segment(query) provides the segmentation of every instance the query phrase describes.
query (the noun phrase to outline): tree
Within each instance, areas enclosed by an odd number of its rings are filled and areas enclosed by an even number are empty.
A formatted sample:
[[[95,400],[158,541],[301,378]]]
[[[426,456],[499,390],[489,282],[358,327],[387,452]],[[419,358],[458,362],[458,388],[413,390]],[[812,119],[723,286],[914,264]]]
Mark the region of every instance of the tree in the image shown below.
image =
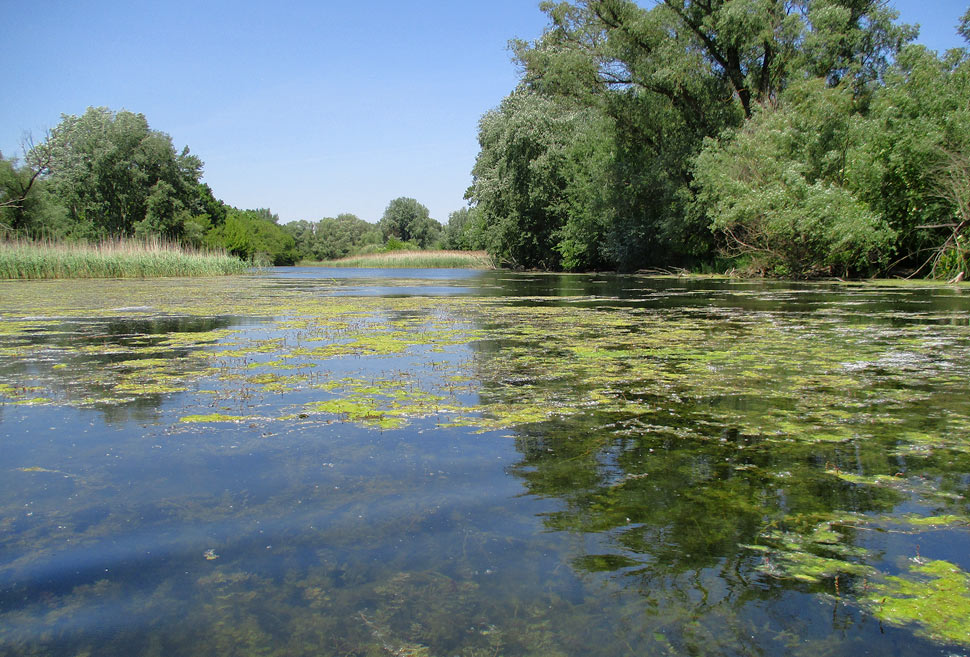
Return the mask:
[[[482,221],[497,217],[488,238],[524,251],[518,257],[509,251],[508,258],[541,266],[588,269],[602,263],[622,269],[695,262],[713,257],[715,238],[704,205],[693,202],[695,161],[707,139],[718,140],[721,133],[731,136],[763,112],[779,107],[786,89],[805,79],[819,78],[824,86],[844,88],[853,101],[853,112],[863,112],[900,46],[915,35],[914,29],[893,23],[896,14],[877,0],[663,0],[648,8],[630,0],[578,0],[571,2],[542,2],[551,24],[539,41],[512,44],[523,74],[522,88],[540,96],[555,113],[585,108],[592,131],[572,145],[572,154],[557,161],[557,186],[541,175],[527,176],[517,198],[531,202],[511,205],[531,210],[512,214],[486,211]],[[489,153],[506,148],[484,140],[476,171],[526,170],[527,156]],[[475,184],[472,200],[494,193]],[[495,112],[484,119],[480,138],[495,120]],[[536,130],[547,144],[557,143],[555,138]],[[558,145],[545,151],[564,153]]]
[[[853,96],[847,87],[827,88],[820,78],[791,86],[783,95],[779,108],[760,111],[741,129],[718,140],[708,140],[695,165],[696,204],[712,222],[728,253],[747,257],[753,270],[791,277],[819,275],[869,274],[887,263],[896,233],[863,201],[856,196],[849,181],[849,163],[864,138],[860,117],[852,114]]]
[[[350,213],[343,213],[334,218],[325,218],[317,222],[300,221],[287,223],[284,227],[294,238],[300,259],[321,261],[338,259],[353,254],[366,246],[379,244],[384,240],[379,227],[367,222]]]
[[[584,245],[589,247],[591,254],[565,246],[562,240],[571,238],[570,221],[582,222],[587,216],[582,198],[589,178],[598,174],[585,166],[591,162],[585,155],[600,128],[595,113],[575,103],[557,102],[522,86],[505,98],[499,108],[484,115],[479,126],[480,153],[473,169],[473,183],[466,195],[474,205],[483,245],[497,260],[515,267],[555,269],[572,268],[587,255],[596,260],[600,235],[589,237]],[[565,264],[563,249],[568,253]]]
[[[485,239],[477,208],[464,207],[449,214],[449,221],[445,226],[442,241],[443,248],[457,250],[482,250],[486,248]]]
[[[64,214],[51,194],[44,176],[48,173],[52,155],[50,147],[45,143],[35,146],[29,134],[22,143],[25,160],[22,165],[15,159],[6,159],[0,153],[0,225],[0,230],[8,231],[25,236],[37,236],[44,233],[49,237],[57,236],[64,232]]]
[[[298,256],[293,235],[270,219],[276,216],[264,209],[254,210],[240,210],[232,207],[228,212],[224,224],[213,228],[206,236],[206,244],[211,247],[222,248],[243,259],[257,264],[288,265],[294,264]]]
[[[884,85],[874,94],[866,124],[867,141],[852,163],[855,174],[852,182],[860,197],[888,221],[898,235],[897,262],[918,270],[953,236],[952,228],[959,224],[960,200],[951,183],[961,178],[961,162],[970,155],[970,65],[966,51],[956,50],[939,57],[921,46],[913,45],[903,50],[892,68],[886,73]]]
[[[116,113],[103,108],[90,108],[81,116],[62,115],[61,123],[51,131],[44,143],[34,148],[28,157],[39,160],[48,152],[49,159],[45,172],[51,191],[65,207],[71,222],[87,235],[126,235],[158,229],[170,237],[180,237],[184,216],[179,210],[197,208],[200,202],[198,187],[203,163],[186,148],[176,153],[169,135],[150,129],[144,116],[123,110]]]
[[[429,248],[440,236],[442,228],[438,222],[430,218],[428,209],[413,198],[401,197],[395,199],[390,202],[378,224],[386,241],[392,237],[401,241],[413,243],[420,248]]]

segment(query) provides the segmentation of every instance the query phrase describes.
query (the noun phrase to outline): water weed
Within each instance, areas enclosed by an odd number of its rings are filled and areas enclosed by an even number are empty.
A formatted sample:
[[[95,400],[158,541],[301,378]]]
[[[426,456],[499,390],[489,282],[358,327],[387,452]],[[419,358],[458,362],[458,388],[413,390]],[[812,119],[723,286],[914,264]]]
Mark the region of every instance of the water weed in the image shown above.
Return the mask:
[[[969,646],[960,621],[937,610],[949,600],[959,610],[966,595],[967,498],[970,332],[962,302],[925,289],[867,290],[796,289],[629,278],[621,289],[578,277],[486,275],[477,293],[420,295],[421,281],[379,282],[380,295],[356,281],[247,277],[193,281],[32,282],[0,285],[0,419],[9,422],[0,524],[11,561],[0,567],[0,582],[27,582],[0,625],[0,645],[20,655],[61,640],[74,654],[95,649],[93,634],[73,620],[117,604],[132,622],[114,633],[100,652],[230,653],[447,655],[550,654],[668,654],[861,652],[901,641],[912,654],[936,654],[942,645]],[[48,584],[62,559],[69,584]],[[74,428],[56,437],[60,413]],[[798,622],[821,630],[799,635]]]

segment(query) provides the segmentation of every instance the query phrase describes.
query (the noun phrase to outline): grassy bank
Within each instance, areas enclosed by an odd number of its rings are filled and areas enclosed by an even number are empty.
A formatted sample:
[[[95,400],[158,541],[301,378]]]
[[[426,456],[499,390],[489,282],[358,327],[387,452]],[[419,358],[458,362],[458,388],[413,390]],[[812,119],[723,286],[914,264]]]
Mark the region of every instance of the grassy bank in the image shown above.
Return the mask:
[[[315,262],[300,262],[301,266],[314,266],[360,268],[453,268],[476,269],[491,269],[495,266],[485,251],[454,251],[436,250],[434,251],[397,251],[356,256],[331,261]]]
[[[237,258],[222,253],[194,252],[157,241],[117,240],[97,244],[12,241],[0,242],[0,279],[110,278],[136,278],[226,275],[244,273],[249,267]]]

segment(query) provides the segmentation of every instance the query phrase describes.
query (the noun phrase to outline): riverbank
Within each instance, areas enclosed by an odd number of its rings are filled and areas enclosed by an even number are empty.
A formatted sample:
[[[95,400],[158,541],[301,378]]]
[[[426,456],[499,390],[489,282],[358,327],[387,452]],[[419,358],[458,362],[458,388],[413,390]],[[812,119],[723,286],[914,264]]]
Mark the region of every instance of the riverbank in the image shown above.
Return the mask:
[[[12,241],[0,242],[0,279],[15,280],[81,278],[142,278],[228,275],[245,273],[249,268],[242,260],[224,253],[193,251],[158,241],[113,240],[95,244]]]
[[[319,262],[305,261],[297,263],[301,266],[343,267],[350,268],[452,268],[475,269],[494,269],[495,265],[490,256],[484,251],[431,250],[423,251],[402,251],[379,253],[348,257],[336,260]]]

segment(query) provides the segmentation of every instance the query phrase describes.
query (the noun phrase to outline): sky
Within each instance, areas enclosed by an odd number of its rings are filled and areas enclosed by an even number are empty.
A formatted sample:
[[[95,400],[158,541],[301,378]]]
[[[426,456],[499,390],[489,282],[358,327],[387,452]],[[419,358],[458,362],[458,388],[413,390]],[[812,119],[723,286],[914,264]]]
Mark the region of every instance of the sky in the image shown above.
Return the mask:
[[[423,2],[306,0],[210,2],[194,0],[141,1],[51,0],[33,3],[0,0],[0,51],[7,62],[0,105],[0,151],[6,156],[20,155],[23,136],[30,133],[37,141],[66,114],[80,115],[91,105],[144,113],[152,129],[168,133],[177,149],[187,146],[205,162],[204,178],[218,198],[239,208],[270,208],[284,222],[302,219],[313,221],[348,212],[375,223],[392,199],[403,196],[418,199],[441,223],[462,206],[477,152],[477,121],[515,87],[519,74],[506,47],[510,38],[537,39],[548,23],[536,0],[427,0]],[[937,51],[964,45],[954,28],[970,0],[891,0],[903,22],[921,24],[920,42]]]

